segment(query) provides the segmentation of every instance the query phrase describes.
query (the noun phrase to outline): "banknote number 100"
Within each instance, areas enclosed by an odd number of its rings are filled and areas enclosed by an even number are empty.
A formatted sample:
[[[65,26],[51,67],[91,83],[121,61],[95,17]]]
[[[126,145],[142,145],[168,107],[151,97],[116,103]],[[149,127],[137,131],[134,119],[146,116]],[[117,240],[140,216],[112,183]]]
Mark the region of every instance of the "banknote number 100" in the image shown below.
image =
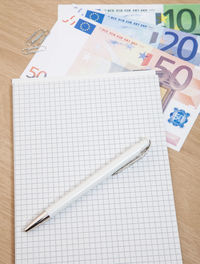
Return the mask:
[[[196,17],[193,11],[189,9],[181,9],[177,14],[176,18],[177,22],[177,25],[180,31],[191,32],[193,32],[195,30],[196,26]],[[173,9],[169,9],[164,13],[164,17],[165,16],[169,15],[169,27],[173,29],[175,28],[174,21],[174,11]],[[184,13],[188,13],[190,17],[191,24],[190,28],[184,28],[183,24],[182,23],[182,16]]]
[[[167,82],[169,83],[169,87],[173,89],[174,90],[182,90],[186,88],[188,86],[192,79],[193,74],[191,68],[185,65],[178,66],[173,72],[170,72],[165,66],[161,65],[162,63],[167,62],[173,64],[176,62],[163,56],[161,56],[155,65],[155,67],[159,68],[161,70],[161,74],[160,78],[161,82]],[[187,72],[187,76],[184,82],[185,83],[180,84],[177,79],[176,80],[178,74],[183,70]],[[185,77],[185,74],[184,75]]]

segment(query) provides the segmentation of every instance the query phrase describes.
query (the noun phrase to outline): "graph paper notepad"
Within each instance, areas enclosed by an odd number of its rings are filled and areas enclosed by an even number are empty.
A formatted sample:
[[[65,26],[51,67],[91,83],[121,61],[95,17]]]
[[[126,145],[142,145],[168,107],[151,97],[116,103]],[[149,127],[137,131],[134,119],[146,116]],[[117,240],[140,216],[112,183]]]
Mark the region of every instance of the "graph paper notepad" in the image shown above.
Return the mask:
[[[153,71],[131,73],[111,74],[95,78],[91,78],[56,80],[43,79],[39,80],[13,80],[14,148],[15,172],[15,244],[16,264],[31,263],[105,264],[171,264],[182,264],[180,249],[169,166],[161,106],[158,79]],[[46,223],[27,233],[23,231],[26,224],[51,203],[115,156],[143,136],[149,137],[153,144],[145,157],[123,172],[109,178]]]

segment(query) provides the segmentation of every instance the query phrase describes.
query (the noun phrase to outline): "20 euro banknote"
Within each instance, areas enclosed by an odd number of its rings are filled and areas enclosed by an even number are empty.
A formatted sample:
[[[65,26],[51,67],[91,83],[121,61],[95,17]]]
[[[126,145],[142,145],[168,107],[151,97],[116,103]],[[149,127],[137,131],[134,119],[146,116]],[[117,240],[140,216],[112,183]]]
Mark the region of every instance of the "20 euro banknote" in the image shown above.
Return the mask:
[[[57,41],[57,49],[47,48],[47,50],[43,55],[42,62],[40,58],[41,54],[36,54],[21,77],[27,76],[31,77],[30,70],[34,67],[43,71],[49,76],[80,75],[87,75],[111,72],[129,71],[139,69],[155,69],[159,76],[161,87],[161,94],[165,120],[168,146],[179,151],[198,115],[200,104],[200,72],[198,67],[179,59],[164,52],[130,38],[101,25],[93,23],[89,20],[81,18],[75,15],[71,15],[68,22],[57,22],[59,26],[59,36],[53,36]],[[50,66],[45,64],[45,56],[53,58]]]

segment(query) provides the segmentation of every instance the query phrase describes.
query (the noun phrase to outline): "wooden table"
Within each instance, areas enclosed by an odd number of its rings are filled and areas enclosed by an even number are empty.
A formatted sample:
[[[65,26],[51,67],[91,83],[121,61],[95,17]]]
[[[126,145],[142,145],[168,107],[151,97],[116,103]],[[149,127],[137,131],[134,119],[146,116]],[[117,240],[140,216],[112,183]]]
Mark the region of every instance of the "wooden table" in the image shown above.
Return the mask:
[[[62,3],[70,3],[69,1],[33,0],[14,0],[10,1],[0,0],[0,263],[10,264],[14,262],[14,187],[13,164],[12,103],[12,98],[11,79],[19,77],[32,57],[21,54],[21,50],[24,46],[24,42],[30,34],[40,28],[51,28],[57,18],[57,4]],[[200,122],[199,116],[189,135],[182,149],[179,153],[169,149],[169,154],[176,208],[183,259],[184,264],[200,264]],[[125,1],[116,0],[115,2],[103,1],[93,1],[93,3],[114,3],[125,4],[129,3],[133,4],[146,3],[157,3],[158,1],[147,0],[140,1],[134,0]],[[167,3],[175,3],[175,2],[168,0]],[[180,3],[187,3],[184,1],[176,1]],[[85,3],[83,0],[78,3]],[[200,2],[194,0],[191,2]]]

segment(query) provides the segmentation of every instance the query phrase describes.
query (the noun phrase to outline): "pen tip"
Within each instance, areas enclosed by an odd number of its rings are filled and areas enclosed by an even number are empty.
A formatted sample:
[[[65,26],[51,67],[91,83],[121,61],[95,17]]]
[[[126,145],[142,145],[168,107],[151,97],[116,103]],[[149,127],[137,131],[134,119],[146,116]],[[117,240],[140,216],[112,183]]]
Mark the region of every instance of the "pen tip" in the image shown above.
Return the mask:
[[[47,213],[46,211],[43,211],[40,215],[35,218],[30,224],[25,227],[24,231],[27,232],[37,226],[48,220],[50,217]]]
[[[28,226],[23,230],[26,232],[27,232],[32,228]]]

